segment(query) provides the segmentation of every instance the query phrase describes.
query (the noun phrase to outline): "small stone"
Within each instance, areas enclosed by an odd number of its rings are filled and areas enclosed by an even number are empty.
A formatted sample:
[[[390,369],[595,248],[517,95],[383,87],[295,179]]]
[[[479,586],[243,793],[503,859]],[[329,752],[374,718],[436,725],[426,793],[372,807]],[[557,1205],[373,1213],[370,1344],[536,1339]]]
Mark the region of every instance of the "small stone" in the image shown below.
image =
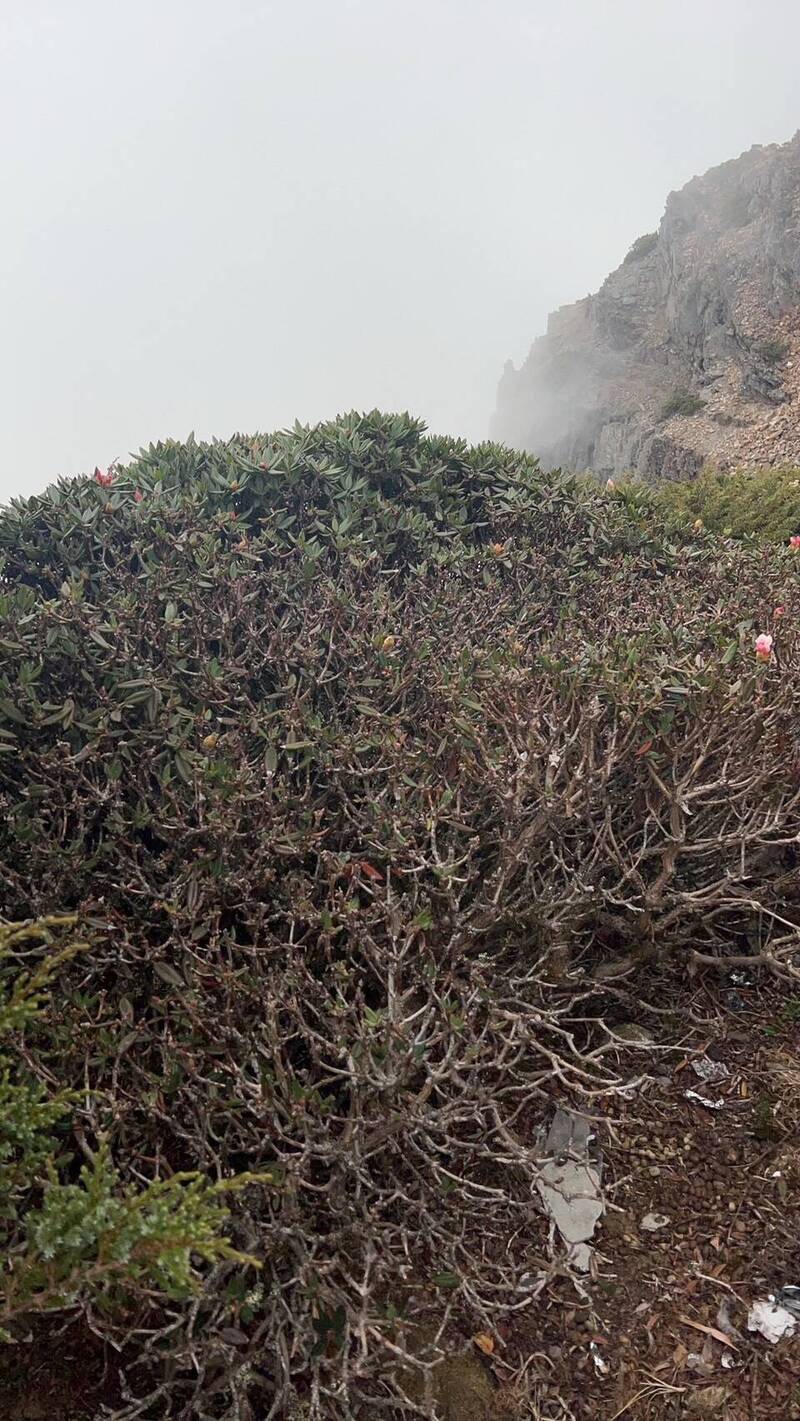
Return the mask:
[[[670,1220],[668,1216],[658,1213],[652,1212],[645,1215],[640,1222],[640,1228],[647,1232],[656,1232],[661,1230],[669,1224]]]
[[[686,1406],[687,1414],[696,1416],[711,1417],[723,1415],[729,1394],[729,1389],[724,1386],[712,1386],[703,1388],[693,1393],[688,1400]]]
[[[623,1040],[637,1044],[652,1044],[653,1040],[653,1035],[645,1027],[633,1022],[628,1022],[618,1025],[615,1029],[615,1034]]]

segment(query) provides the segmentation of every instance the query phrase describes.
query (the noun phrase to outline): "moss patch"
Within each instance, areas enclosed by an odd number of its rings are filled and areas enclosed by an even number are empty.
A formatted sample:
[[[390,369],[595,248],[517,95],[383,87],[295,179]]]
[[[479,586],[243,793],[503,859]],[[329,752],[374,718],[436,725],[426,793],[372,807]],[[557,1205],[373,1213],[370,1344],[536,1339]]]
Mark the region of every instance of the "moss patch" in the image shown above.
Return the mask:
[[[493,1382],[486,1368],[476,1356],[465,1353],[446,1357],[433,1368],[433,1387],[438,1416],[444,1421],[489,1421],[497,1412],[497,1393]],[[424,1400],[423,1373],[404,1371],[402,1382],[404,1390],[413,1401],[420,1403]],[[414,1351],[418,1349],[420,1342],[418,1338]]]
[[[487,1421],[491,1414],[494,1397],[494,1388],[485,1369],[477,1359],[466,1355],[449,1358],[442,1362],[435,1372],[435,1394],[442,1416],[442,1421]]]

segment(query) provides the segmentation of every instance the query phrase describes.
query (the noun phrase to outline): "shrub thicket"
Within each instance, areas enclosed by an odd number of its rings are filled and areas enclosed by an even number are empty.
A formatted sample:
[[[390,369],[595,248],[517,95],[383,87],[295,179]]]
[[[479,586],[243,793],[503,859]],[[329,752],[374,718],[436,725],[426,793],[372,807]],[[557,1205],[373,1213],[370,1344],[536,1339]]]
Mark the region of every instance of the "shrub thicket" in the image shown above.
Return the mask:
[[[0,852],[7,915],[65,904],[83,914],[93,951],[67,967],[58,1017],[27,1046],[29,1069],[91,1091],[80,1103],[84,1136],[107,1139],[123,1177],[196,1168],[217,1179],[241,1170],[270,1171],[276,1187],[236,1198],[233,1243],[263,1260],[258,1287],[224,1260],[207,1274],[202,1303],[172,1310],[169,1326],[140,1302],[126,1326],[148,1348],[126,1382],[149,1416],[247,1414],[340,1418],[371,1413],[404,1385],[403,1357],[429,1362],[446,1325],[481,1330],[511,1306],[530,1305],[535,1260],[527,1243],[535,1166],[531,1119],[553,1085],[589,1103],[620,1084],[589,970],[600,954],[708,956],[754,950],[788,973],[797,942],[800,781],[797,564],[789,553],[666,534],[645,503],[540,471],[534,460],[497,447],[426,438],[414,420],[369,415],[270,438],[151,447],[105,487],[86,479],[9,509],[0,521],[4,587],[0,604]],[[755,634],[772,629],[776,643],[766,664],[754,660]],[[428,1353],[413,1329],[424,1318]]]
[[[659,418],[666,421],[674,416],[682,416],[691,417],[705,409],[705,402],[694,392],[686,388],[680,388],[673,391],[661,407]]]
[[[685,527],[700,519],[707,530],[737,539],[751,538],[763,543],[784,542],[800,532],[800,468],[787,466],[774,468],[749,468],[723,473],[712,467],[706,467],[694,480],[677,482],[661,486],[654,493],[655,506],[673,523]]]
[[[777,364],[786,359],[790,350],[790,344],[786,339],[774,337],[766,340],[756,347],[756,354],[768,364]]]
[[[634,241],[626,254],[623,264],[628,264],[642,259],[651,253],[658,244],[659,236],[656,231],[642,235]]]

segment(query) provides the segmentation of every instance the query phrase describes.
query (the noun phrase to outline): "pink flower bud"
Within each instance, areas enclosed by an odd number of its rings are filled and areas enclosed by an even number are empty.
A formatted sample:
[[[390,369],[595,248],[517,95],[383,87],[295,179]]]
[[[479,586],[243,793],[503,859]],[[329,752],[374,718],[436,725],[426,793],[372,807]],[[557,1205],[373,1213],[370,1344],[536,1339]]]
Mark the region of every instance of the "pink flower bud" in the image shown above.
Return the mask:
[[[762,633],[756,638],[755,645],[755,651],[757,658],[761,661],[765,662],[769,661],[772,653],[773,645],[773,637],[767,633]]]
[[[139,504],[143,499],[143,495],[141,490],[137,489],[134,493],[134,501]]]
[[[791,536],[789,540],[789,545],[792,549],[796,550],[800,550],[800,535],[796,535]]]
[[[94,480],[102,487],[110,487],[114,480],[114,475],[110,472],[104,472],[96,466],[94,473]]]

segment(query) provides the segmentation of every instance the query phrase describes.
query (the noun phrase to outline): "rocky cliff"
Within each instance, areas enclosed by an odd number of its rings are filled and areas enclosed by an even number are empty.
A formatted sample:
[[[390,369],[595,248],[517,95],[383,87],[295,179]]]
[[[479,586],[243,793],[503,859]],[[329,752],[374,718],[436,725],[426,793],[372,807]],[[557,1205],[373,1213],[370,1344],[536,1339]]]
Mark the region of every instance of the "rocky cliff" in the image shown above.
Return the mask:
[[[710,458],[724,468],[740,463],[800,461],[800,132],[788,144],[757,147],[699,177],[669,197],[658,232],[641,238],[596,294],[556,311],[519,371],[508,362],[500,384],[491,437],[536,452],[544,464],[609,474],[635,470],[649,479],[689,476]]]

